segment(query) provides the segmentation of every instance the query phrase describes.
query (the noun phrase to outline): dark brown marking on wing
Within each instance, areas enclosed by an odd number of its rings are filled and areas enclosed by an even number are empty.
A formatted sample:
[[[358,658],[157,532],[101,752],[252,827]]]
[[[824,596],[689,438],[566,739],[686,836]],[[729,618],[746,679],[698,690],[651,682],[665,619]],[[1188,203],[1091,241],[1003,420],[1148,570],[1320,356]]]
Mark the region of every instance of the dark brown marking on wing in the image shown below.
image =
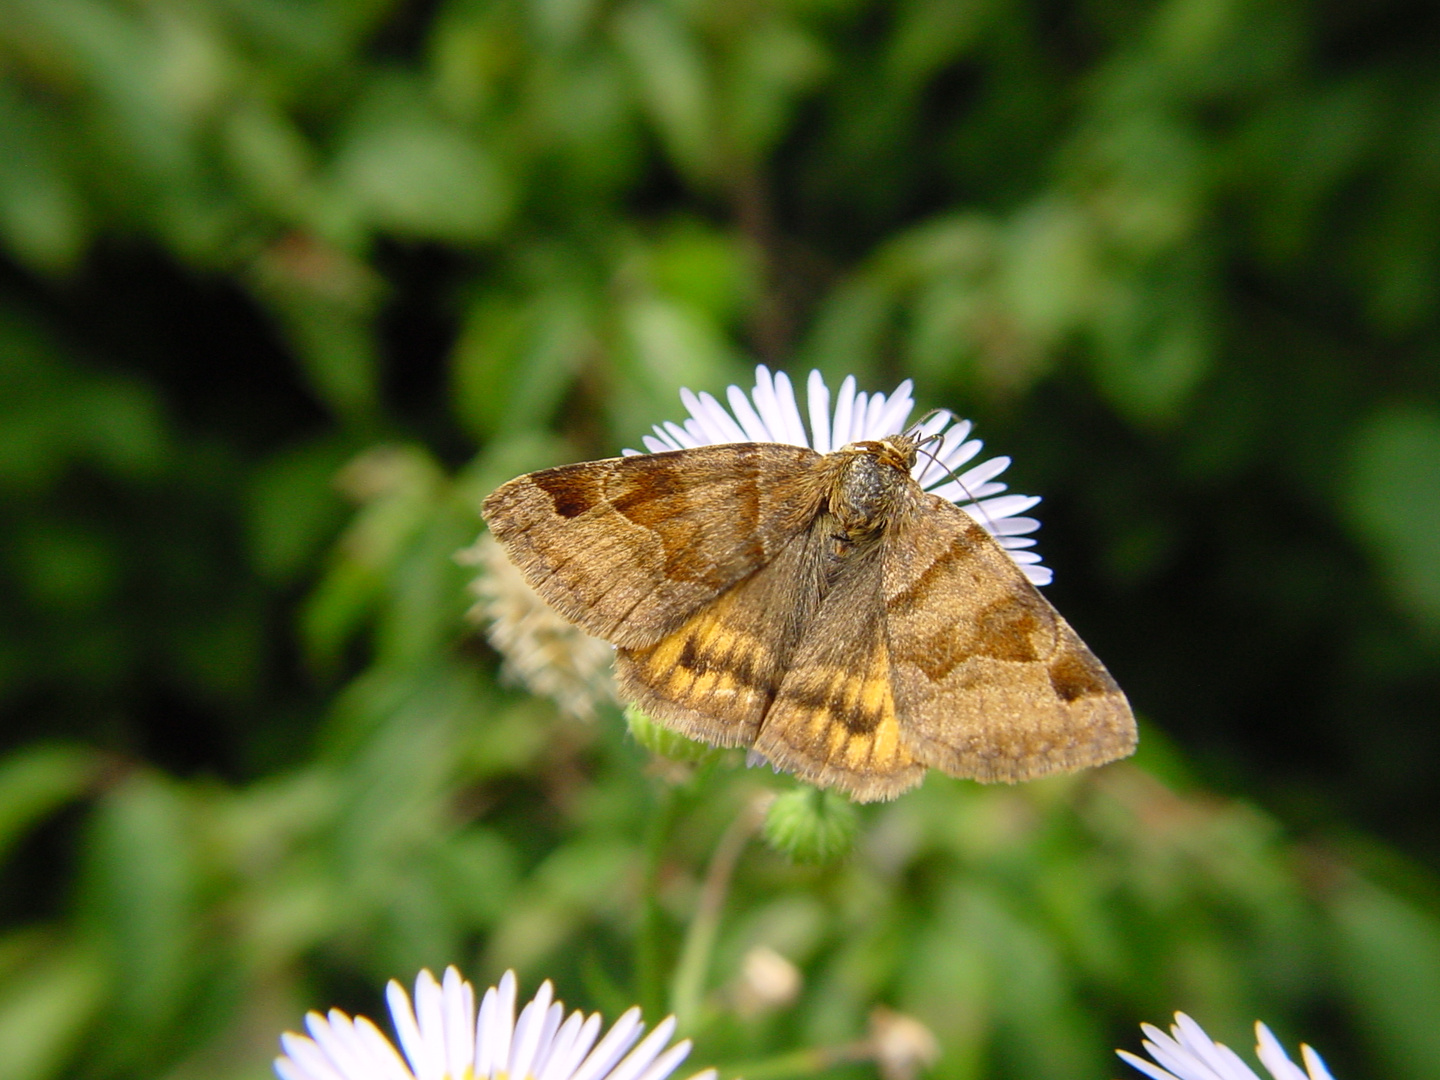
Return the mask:
[[[760,509],[759,470],[756,463],[757,453],[754,444],[744,444],[737,449],[737,471],[741,477],[736,489],[735,510],[739,524],[738,535],[743,538],[747,559],[756,563],[764,562],[765,554],[758,527]]]
[[[688,482],[682,466],[665,461],[652,460],[650,467],[642,471],[630,488],[612,495],[611,502],[616,510],[634,523],[649,528],[654,528],[688,508],[690,501],[687,496]]]
[[[765,692],[772,698],[774,693],[774,676],[768,677],[758,669],[754,656],[746,648],[737,648],[733,644],[718,651],[712,648],[706,649],[706,642],[698,642],[692,637],[687,637],[675,665],[698,676],[714,671],[726,673],[736,683],[749,689]]]
[[[534,484],[550,496],[557,514],[567,519],[572,519],[592,508],[603,499],[603,493],[595,472],[585,468],[562,468],[533,473],[530,478]]]
[[[875,730],[883,718],[883,713],[877,709],[867,709],[854,692],[858,684],[842,676],[837,671],[835,680],[824,686],[785,685],[780,697],[783,702],[793,703],[812,713],[824,713],[834,720],[838,720],[853,735],[869,734]]]
[[[985,535],[982,527],[974,523],[971,528],[956,534],[949,547],[936,557],[908,588],[896,595],[889,603],[888,607],[892,616],[903,616],[927,606],[932,590],[942,584],[947,588],[953,587],[947,576],[953,572],[953,563],[970,559]],[[978,529],[983,538],[977,539],[972,533]]]
[[[1052,660],[1048,668],[1049,680],[1057,695],[1068,704],[1083,697],[1101,696],[1118,691],[1118,687],[1093,657],[1067,650]]]
[[[899,655],[914,663],[933,681],[941,681],[949,677],[956,667],[975,657],[1020,663],[1042,660],[1054,649],[1055,626],[1051,610],[1037,594],[1016,593],[1000,597],[981,611],[966,634],[960,626],[949,625],[921,642],[918,648],[907,649]]]
[[[1036,636],[1048,628],[1053,641],[1053,621],[1041,600],[1033,595],[1018,592],[1003,596],[981,610],[977,618],[977,632],[975,636],[976,654],[1010,662],[1032,662],[1041,658],[1036,646]]]

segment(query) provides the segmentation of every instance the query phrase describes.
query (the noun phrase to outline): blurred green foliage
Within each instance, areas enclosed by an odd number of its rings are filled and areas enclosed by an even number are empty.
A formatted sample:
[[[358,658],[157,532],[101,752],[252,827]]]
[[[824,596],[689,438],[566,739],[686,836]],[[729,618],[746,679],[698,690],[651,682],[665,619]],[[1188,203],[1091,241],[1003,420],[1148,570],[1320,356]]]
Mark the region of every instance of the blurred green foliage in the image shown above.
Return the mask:
[[[1181,1007],[1238,1047],[1255,1017],[1318,1045],[1344,1080],[1440,1077],[1440,815],[1440,364],[1440,16],[1415,0],[1351,5],[1268,0],[436,0],[5,0],[0,18],[0,979],[0,1075],[14,1079],[266,1076],[277,1033],[329,1003],[378,1015],[383,979],[453,962],[481,981],[514,964],[528,989],[548,975],[574,1005],[680,1007],[701,1059],[775,1077],[792,1050],[850,1043],[879,1002],[921,1017],[941,1038],[935,1077],[1101,1077],[1119,1072],[1108,1050]],[[913,374],[921,402],[971,413],[1022,491],[1042,492],[1053,597],[1103,655],[1149,723],[1137,763],[1001,791],[936,778],[893,805],[862,808],[848,858],[799,866],[741,828],[766,790],[793,809],[818,800],[731,761],[657,765],[613,710],[588,726],[496,679],[497,662],[464,621],[467,572],[452,557],[475,538],[483,493],[525,468],[614,452],[677,411],[679,385],[718,392],[757,359],[884,389]],[[743,956],[764,945],[803,973],[799,999],[768,1013],[742,1005]]]

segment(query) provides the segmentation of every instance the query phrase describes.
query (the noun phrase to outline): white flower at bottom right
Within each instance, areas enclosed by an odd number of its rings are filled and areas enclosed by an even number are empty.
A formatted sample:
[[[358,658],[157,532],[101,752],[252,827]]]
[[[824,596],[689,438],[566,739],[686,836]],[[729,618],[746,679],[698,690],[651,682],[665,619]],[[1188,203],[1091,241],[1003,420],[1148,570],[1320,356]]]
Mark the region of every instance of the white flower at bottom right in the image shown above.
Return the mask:
[[[1256,1073],[1232,1050],[1210,1038],[1197,1022],[1183,1012],[1178,1012],[1169,1034],[1151,1024],[1142,1024],[1142,1030],[1147,1037],[1143,1044],[1152,1061],[1123,1050],[1117,1050],[1119,1056],[1154,1080],[1260,1080]],[[1256,1054],[1275,1080],[1334,1080],[1319,1054],[1306,1044],[1300,1044],[1305,1070],[1293,1062],[1265,1024],[1256,1022],[1257,1041]]]

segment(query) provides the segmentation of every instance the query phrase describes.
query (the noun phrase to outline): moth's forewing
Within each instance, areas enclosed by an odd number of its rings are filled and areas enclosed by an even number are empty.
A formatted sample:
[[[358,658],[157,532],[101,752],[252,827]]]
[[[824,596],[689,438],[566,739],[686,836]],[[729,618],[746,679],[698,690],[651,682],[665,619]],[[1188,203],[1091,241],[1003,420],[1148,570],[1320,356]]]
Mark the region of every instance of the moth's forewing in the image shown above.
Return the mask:
[[[700,607],[774,558],[784,544],[813,520],[822,491],[816,490],[813,473],[820,456],[806,448],[774,444],[740,443],[581,463],[527,474],[500,487],[486,499],[481,512],[499,542],[531,586],[551,606],[586,631],[623,647],[640,648],[654,644],[683,624]]]
[[[755,741],[754,749],[775,765],[821,787],[837,786],[861,802],[892,798],[921,781],[927,768],[912,753],[903,736],[904,717],[898,712],[893,694],[882,594],[882,547],[877,541],[851,553],[809,621]],[[823,550],[811,548],[822,559]]]
[[[891,523],[884,545],[883,598],[889,641],[894,695],[904,738],[918,760],[951,774],[986,781],[1013,781],[1105,763],[1134,751],[1136,727],[1126,699],[1109,673],[992,537],[963,511],[939,497],[923,494],[913,510]]]

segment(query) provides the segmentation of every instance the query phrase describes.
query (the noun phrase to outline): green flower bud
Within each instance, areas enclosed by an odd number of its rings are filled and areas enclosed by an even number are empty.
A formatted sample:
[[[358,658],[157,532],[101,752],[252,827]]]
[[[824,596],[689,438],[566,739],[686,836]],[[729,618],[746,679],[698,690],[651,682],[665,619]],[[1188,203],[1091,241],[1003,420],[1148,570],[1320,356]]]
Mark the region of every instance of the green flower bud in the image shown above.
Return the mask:
[[[656,755],[670,760],[690,764],[698,764],[718,758],[723,750],[690,739],[658,723],[633,705],[625,707],[624,714],[630,734],[640,745]]]
[[[769,809],[763,830],[767,843],[797,863],[820,865],[842,858],[851,850],[858,827],[858,816],[852,801],[832,791],[823,791],[806,785],[777,796]]]

